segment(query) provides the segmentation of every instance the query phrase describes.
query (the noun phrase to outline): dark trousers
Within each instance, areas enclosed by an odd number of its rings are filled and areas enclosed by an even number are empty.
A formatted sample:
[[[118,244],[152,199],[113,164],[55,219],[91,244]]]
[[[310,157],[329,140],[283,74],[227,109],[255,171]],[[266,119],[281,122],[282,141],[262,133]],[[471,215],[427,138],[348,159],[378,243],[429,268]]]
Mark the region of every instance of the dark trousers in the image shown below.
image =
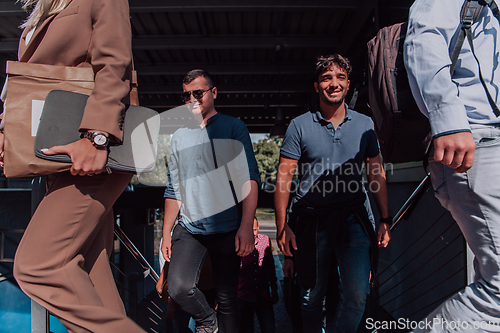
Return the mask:
[[[235,251],[235,240],[236,230],[226,233],[210,235],[195,235],[191,234],[179,224],[174,230],[172,240],[172,254],[168,277],[168,290],[171,297],[180,307],[194,318],[197,326],[207,326],[213,324],[217,315],[208,303],[203,293],[197,286],[201,270],[208,254],[211,258],[214,288],[218,307],[219,333],[233,333],[239,331],[239,311],[237,294],[240,258]]]
[[[274,315],[273,304],[268,301],[266,302],[249,302],[239,299],[240,308],[241,316],[241,326],[240,333],[254,333],[254,316],[256,315],[259,322],[260,328],[260,333],[275,333],[275,320]]]

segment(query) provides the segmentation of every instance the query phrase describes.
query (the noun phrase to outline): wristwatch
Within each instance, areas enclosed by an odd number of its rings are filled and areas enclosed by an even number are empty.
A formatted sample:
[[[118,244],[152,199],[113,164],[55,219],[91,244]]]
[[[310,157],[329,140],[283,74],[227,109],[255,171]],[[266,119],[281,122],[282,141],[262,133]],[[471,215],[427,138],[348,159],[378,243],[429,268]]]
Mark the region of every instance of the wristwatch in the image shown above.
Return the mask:
[[[109,139],[104,133],[98,132],[83,132],[80,137],[89,139],[96,148],[101,149],[106,149],[109,144]]]
[[[389,216],[389,217],[384,218],[380,218],[379,221],[381,223],[386,223],[390,225],[388,226],[392,226],[393,220],[393,218]]]

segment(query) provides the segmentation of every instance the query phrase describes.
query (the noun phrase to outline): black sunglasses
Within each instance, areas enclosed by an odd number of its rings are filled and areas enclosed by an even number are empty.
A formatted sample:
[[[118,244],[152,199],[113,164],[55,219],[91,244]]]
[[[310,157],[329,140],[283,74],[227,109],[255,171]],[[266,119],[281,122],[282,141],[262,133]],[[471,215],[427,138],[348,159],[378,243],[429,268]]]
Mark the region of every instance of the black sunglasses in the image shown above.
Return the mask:
[[[211,90],[215,87],[211,87],[211,88],[205,90],[197,89],[199,90],[187,91],[182,93],[181,96],[182,99],[185,103],[190,101],[191,99],[191,93],[195,99],[202,99],[205,93],[206,92]]]

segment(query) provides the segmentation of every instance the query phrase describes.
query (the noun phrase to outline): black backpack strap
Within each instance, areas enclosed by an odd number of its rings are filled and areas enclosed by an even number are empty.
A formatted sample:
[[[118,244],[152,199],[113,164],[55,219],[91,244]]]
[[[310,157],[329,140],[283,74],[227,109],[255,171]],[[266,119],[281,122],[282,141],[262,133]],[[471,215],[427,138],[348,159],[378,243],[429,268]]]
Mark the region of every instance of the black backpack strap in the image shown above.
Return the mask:
[[[495,17],[500,21],[500,17],[499,10],[494,0],[481,0],[477,1],[473,0],[466,0],[462,6],[461,17],[461,28],[456,42],[450,54],[450,57],[452,61],[450,68],[450,73],[453,74],[457,63],[460,52],[464,42],[465,37],[467,37],[473,55],[478,65],[479,75],[480,81],[484,89],[491,107],[496,117],[500,117],[500,111],[492,97],[487,87],[483,77],[479,61],[475,53],[471,28],[473,23],[476,22],[482,10],[486,5],[490,7]]]
[[[478,65],[479,75],[480,80],[486,93],[489,103],[496,117],[500,117],[500,111],[495,102],[491,96],[489,92],[483,77],[482,74],[480,64],[478,59],[474,51],[473,40],[471,29],[469,27],[466,32],[467,38],[471,48],[471,50]]]
[[[466,31],[471,28],[472,24],[477,20],[484,6],[478,3],[480,2],[478,1],[465,0],[461,12],[461,28],[455,44],[450,52],[450,56],[452,63],[450,67],[450,73],[453,74],[458,60],[459,55],[463,45],[466,35]]]
[[[234,186],[233,182],[232,182],[228,166],[224,164],[224,169],[226,174],[233,197],[236,207],[238,204],[238,200],[236,192]],[[209,139],[211,146],[214,161],[215,169],[218,169],[218,165],[215,148],[214,146],[213,139]]]
[[[355,108],[356,103],[359,95],[359,90],[360,90],[358,85],[356,85],[354,89],[353,94],[349,102],[348,107],[349,109],[354,110]]]
[[[489,6],[492,11],[493,15],[495,16],[498,21],[500,21],[500,12],[498,7],[494,0],[479,0],[479,3],[484,6]]]

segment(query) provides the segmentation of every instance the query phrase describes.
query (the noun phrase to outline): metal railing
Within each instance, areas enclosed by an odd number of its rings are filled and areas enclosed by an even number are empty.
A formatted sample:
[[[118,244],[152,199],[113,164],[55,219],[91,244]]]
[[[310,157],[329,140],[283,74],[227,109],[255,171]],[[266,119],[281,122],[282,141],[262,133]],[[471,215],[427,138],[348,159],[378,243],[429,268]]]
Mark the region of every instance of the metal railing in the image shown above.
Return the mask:
[[[159,332],[173,332],[173,322],[165,316],[166,308],[166,304],[162,303],[155,290],[148,293],[141,286],[141,282],[146,276],[139,274],[133,274],[127,275],[120,270],[115,264],[111,263],[111,267],[114,275],[118,277],[115,281],[120,292],[122,300],[127,310],[127,315],[132,319],[140,326],[148,332],[156,333]]]
[[[6,256],[6,243],[8,239],[7,236],[9,234],[22,234],[24,233],[24,229],[0,229],[0,262],[5,263],[13,263],[14,261],[14,257],[10,257]]]
[[[173,332],[173,321],[165,317],[166,304],[162,303],[155,289],[148,293],[140,287],[141,281],[149,276],[155,283],[158,281],[159,277],[151,265],[124,232],[116,222],[114,233],[127,250],[128,250],[134,259],[139,263],[143,270],[143,274],[131,274],[128,276],[119,269],[115,264],[111,263],[112,270],[122,279],[115,279],[117,285],[122,292],[122,299],[128,310],[126,314],[144,329],[149,332],[155,333],[160,332]]]
[[[114,232],[115,234],[122,243],[129,251],[132,255],[138,262],[144,270],[144,277],[148,276],[148,275],[152,278],[155,283],[160,279],[158,275],[137,248],[131,241],[118,225],[115,221]]]
[[[411,213],[412,210],[422,196],[430,185],[431,184],[430,173],[427,173],[426,177],[424,178],[400,209],[394,217],[392,221],[391,231],[393,230],[404,216]]]
[[[466,285],[467,264],[466,259],[466,243],[457,225],[449,213],[441,205],[435,197],[433,191],[428,189],[431,182],[429,174],[427,174],[404,203],[393,218],[391,246],[389,250],[381,250],[374,301],[374,309],[378,316],[385,316],[387,320],[396,320],[400,318],[405,318],[419,321],[445,299],[449,297]],[[403,218],[408,221],[404,223],[400,223]]]

